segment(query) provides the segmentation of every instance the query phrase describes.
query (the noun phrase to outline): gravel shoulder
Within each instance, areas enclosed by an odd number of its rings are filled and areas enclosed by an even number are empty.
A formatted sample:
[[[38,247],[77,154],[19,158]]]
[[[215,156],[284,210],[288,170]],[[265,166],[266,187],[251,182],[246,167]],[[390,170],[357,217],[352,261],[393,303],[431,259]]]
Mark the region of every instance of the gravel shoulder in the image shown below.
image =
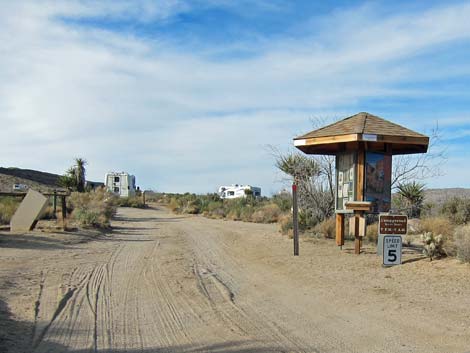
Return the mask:
[[[341,252],[330,239],[302,239],[299,257],[292,257],[292,241],[277,232],[276,226],[171,215],[163,207],[145,210],[120,208],[109,232],[31,233],[16,236],[0,231],[0,352],[7,352],[234,352],[465,352],[470,351],[470,267],[450,258],[431,262],[406,248],[402,267],[383,268],[374,248],[368,246],[360,256],[353,255],[353,244],[347,244]]]

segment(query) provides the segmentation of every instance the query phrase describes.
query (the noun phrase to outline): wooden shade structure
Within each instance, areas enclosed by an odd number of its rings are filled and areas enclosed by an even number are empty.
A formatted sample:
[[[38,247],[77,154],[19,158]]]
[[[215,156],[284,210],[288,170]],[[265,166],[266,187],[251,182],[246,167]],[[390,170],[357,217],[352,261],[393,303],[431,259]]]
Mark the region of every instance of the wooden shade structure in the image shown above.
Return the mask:
[[[428,152],[429,137],[421,134],[366,112],[362,112],[337,122],[295,138],[294,143],[295,147],[307,154],[336,155],[337,190],[336,195],[336,237],[337,245],[342,246],[344,242],[344,213],[354,213],[354,232],[356,239],[355,252],[360,254],[361,238],[365,232],[364,212],[388,212],[391,202],[391,155],[422,153]],[[359,225],[364,223],[364,229]]]
[[[364,147],[366,150],[381,151],[387,151],[393,155],[400,154],[424,153],[428,151],[429,137],[418,133],[399,125],[365,112],[362,112],[301,136],[294,138],[294,146],[307,154],[334,155],[344,151],[357,150]]]

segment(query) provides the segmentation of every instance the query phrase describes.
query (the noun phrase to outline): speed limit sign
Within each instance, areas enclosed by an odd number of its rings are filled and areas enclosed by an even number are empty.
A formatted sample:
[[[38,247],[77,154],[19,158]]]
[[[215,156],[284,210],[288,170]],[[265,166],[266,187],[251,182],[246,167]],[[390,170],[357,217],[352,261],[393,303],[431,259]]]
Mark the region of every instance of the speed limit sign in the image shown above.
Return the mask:
[[[402,237],[399,235],[385,235],[383,238],[383,266],[390,266],[397,265],[401,264],[402,244]]]

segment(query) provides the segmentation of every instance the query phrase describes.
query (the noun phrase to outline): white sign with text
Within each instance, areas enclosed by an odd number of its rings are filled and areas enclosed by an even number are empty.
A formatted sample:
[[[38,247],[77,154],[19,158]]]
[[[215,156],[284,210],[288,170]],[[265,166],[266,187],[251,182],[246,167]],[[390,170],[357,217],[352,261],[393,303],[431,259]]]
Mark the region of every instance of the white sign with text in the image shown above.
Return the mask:
[[[401,264],[402,246],[402,237],[399,235],[385,235],[383,238],[383,265],[388,266],[399,265]]]

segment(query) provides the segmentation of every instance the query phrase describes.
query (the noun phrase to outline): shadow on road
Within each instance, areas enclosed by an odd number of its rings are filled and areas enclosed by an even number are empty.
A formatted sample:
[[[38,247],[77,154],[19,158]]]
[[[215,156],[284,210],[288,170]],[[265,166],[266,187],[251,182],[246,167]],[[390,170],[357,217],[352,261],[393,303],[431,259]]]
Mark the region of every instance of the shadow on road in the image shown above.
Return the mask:
[[[32,323],[20,321],[15,320],[6,303],[0,299],[0,352],[8,353],[11,352],[31,352]]]

